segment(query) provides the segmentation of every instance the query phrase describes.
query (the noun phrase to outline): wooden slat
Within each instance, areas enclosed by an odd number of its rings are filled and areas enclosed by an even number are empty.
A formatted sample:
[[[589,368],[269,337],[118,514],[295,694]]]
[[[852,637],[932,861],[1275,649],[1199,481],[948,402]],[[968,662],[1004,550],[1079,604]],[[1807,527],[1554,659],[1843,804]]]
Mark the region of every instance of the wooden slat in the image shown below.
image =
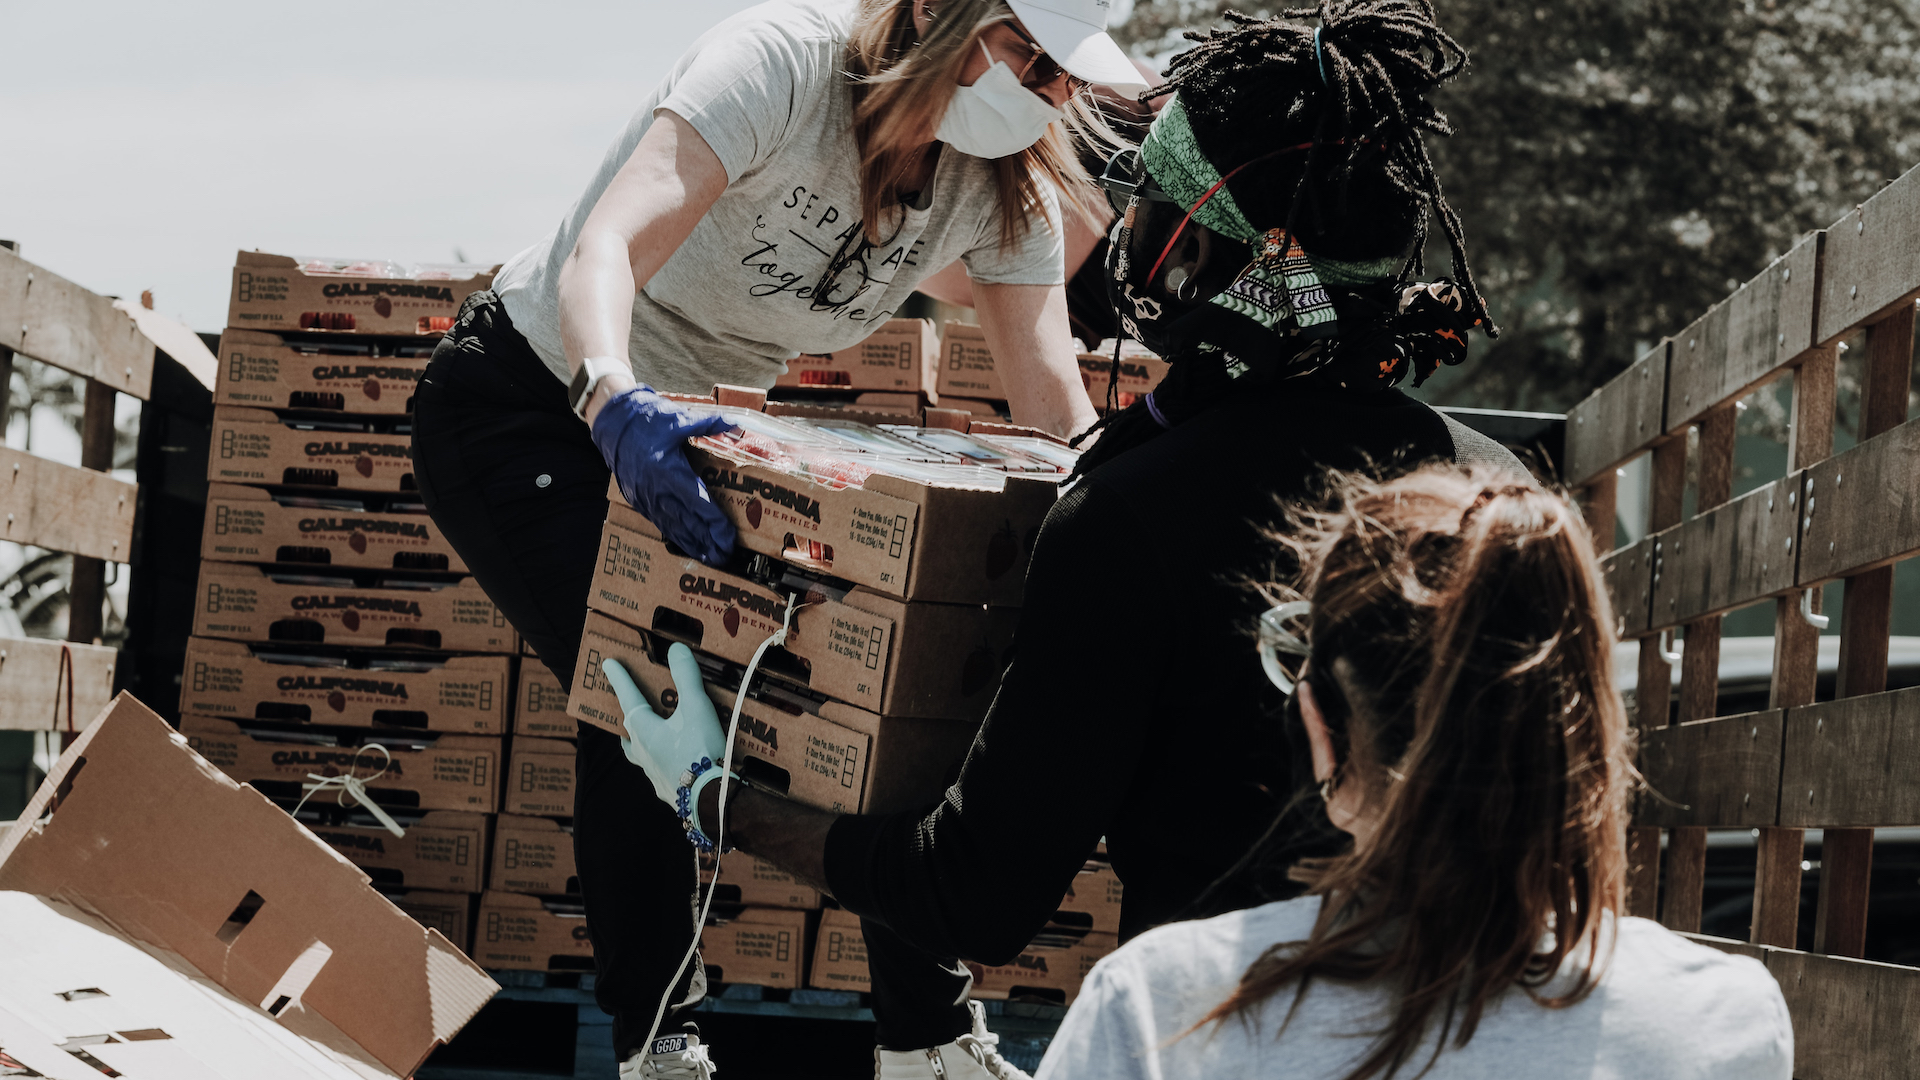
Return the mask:
[[[1920,1060],[1920,969],[1770,948],[1765,959],[1786,1000],[1796,1040],[1793,1076],[1801,1080],[1879,1080],[1912,1075],[1916,1060]]]
[[[115,309],[111,299],[91,292],[8,251],[0,250],[0,344],[21,354],[145,400],[149,395],[155,349],[128,315]]]
[[[104,634],[106,597],[105,560],[90,555],[74,555],[70,572],[67,639],[71,641],[98,643]],[[115,438],[114,418],[116,391],[100,382],[87,381],[85,391],[81,428],[81,467],[103,472],[111,469]]]
[[[1920,169],[1914,169],[1886,187],[1828,229],[1823,256],[1822,287],[1816,339],[1830,343],[1854,327],[1871,323],[1898,305],[1909,304],[1920,291]]]
[[[1700,929],[1704,896],[1707,829],[1700,827],[1677,827],[1669,830],[1666,857],[1667,886],[1662,897],[1660,922],[1674,931],[1696,932]]]
[[[1874,830],[1866,827],[1824,830],[1813,945],[1815,951],[1841,956],[1864,957],[1871,878]]]
[[[1594,551],[1605,554],[1613,549],[1617,526],[1617,503],[1618,477],[1617,470],[1602,470],[1580,493],[1580,502],[1584,520],[1589,530]]]
[[[1658,891],[1661,829],[1654,827],[1629,827],[1627,831],[1627,913],[1633,916],[1651,919],[1656,917],[1656,900]]]
[[[1648,629],[1659,630],[1724,612],[1793,589],[1796,566],[1792,545],[1796,514],[1788,498],[1800,480],[1796,476],[1766,485],[1653,538],[1657,551]]]
[[[67,694],[62,677],[61,653],[65,645],[72,673],[72,730],[83,730],[112,700],[117,650],[105,647],[40,639],[0,639],[0,730],[68,730]]]
[[[1619,550],[1602,559],[1600,565],[1616,620],[1616,634],[1623,640],[1643,635],[1648,629],[1648,605],[1652,581],[1654,539],[1649,537],[1636,544]]]
[[[1818,828],[1920,825],[1920,687],[1837,700],[1787,710],[1779,825]]]
[[[1566,437],[1566,474],[1570,485],[1584,486],[1605,470],[1615,468],[1662,436],[1668,343],[1663,342],[1568,413]]]
[[[1676,336],[1670,368],[1666,428],[1671,433],[1681,432],[1713,407],[1735,401],[1794,362],[1811,347],[1821,237],[1817,233],[1805,239],[1689,329]]]
[[[11,542],[124,563],[129,557],[137,487],[106,474],[56,463],[18,451],[0,448],[0,538]]]
[[[1805,846],[1803,829],[1761,826],[1756,842],[1756,880],[1750,934],[1755,943],[1789,948],[1796,947]]]
[[[1776,710],[1641,731],[1640,768],[1653,792],[1640,795],[1634,819],[1636,825],[1668,827],[1751,827],[1775,824],[1781,771],[1783,712]]]
[[[1809,513],[1803,514],[1803,548],[1797,577],[1801,585],[1811,585],[1885,564],[1920,550],[1920,498],[1913,497],[1920,484],[1920,422],[1905,423],[1807,470]]]

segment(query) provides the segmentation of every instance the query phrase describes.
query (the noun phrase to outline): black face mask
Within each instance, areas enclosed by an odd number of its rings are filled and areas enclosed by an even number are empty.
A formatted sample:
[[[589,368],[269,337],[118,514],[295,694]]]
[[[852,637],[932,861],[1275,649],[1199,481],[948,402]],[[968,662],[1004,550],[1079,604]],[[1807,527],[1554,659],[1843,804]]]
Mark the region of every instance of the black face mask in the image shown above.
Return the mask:
[[[1159,196],[1137,155],[1130,155],[1132,183],[1143,185],[1110,235],[1105,279],[1110,299],[1127,334],[1161,355],[1172,358],[1179,348],[1201,340],[1183,320],[1208,310],[1223,311],[1207,301],[1224,290],[1253,259],[1251,247],[1187,219],[1187,208]],[[1170,250],[1168,240],[1180,232]]]

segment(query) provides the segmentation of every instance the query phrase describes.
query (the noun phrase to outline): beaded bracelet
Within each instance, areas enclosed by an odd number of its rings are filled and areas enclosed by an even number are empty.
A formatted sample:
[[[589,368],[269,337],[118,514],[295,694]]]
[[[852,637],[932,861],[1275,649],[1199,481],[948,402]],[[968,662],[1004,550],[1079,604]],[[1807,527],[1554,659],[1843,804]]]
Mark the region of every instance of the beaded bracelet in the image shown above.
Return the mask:
[[[703,757],[681,775],[676,798],[676,811],[691,843],[701,852],[715,852],[716,843],[703,832],[698,822],[698,799],[706,784],[723,775],[729,778],[736,784],[744,784],[743,780],[736,774],[717,769],[711,758]],[[733,849],[729,848],[719,851],[724,854]]]

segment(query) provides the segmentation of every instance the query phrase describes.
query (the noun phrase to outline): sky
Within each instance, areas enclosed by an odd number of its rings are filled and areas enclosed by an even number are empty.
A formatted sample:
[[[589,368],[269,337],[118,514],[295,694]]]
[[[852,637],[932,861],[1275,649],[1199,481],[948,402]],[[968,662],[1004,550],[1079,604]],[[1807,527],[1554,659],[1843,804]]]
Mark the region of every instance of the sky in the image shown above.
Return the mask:
[[[750,4],[745,0],[424,4],[413,0],[333,0],[326,4],[95,0],[89,3],[0,3],[0,39],[9,47],[0,71],[0,238],[18,240],[23,256],[98,293],[132,297],[153,289],[156,308],[206,332],[223,328],[234,252],[254,248],[283,254],[389,258],[401,262],[502,261],[557,225],[626,120],[684,49],[707,27]]]

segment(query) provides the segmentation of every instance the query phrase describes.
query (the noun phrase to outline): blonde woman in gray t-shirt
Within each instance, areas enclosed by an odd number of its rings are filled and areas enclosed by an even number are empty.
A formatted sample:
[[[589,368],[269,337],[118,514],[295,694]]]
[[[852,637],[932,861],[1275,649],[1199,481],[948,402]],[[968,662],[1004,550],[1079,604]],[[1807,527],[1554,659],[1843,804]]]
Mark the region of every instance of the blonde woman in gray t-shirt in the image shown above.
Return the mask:
[[[1717,951],[1625,913],[1627,793],[1635,780],[1624,710],[1612,677],[1612,617],[1585,523],[1563,498],[1506,476],[1437,466],[1389,482],[1344,481],[1329,511],[1298,514],[1283,542],[1306,597],[1268,610],[1258,627],[1262,665],[1291,701],[1289,722],[1302,725],[1330,822],[1353,838],[1346,854],[1300,863],[1291,876],[1308,885],[1307,896],[1143,933],[1094,967],[1041,1065],[1037,1080],[1282,1076],[1302,1080],[1521,1078],[1545,1080],[1788,1080],[1793,1059],[1793,1035],[1780,989],[1759,961]],[[1193,778],[1196,829],[1207,829],[1205,768]]]
[[[1104,130],[1085,102],[1089,83],[1134,95],[1146,85],[1105,31],[1106,0],[775,0],[728,19],[700,38],[640,107],[556,230],[507,262],[490,292],[475,294],[438,350],[415,398],[415,473],[430,513],[482,585],[563,685],[574,673],[609,478],[680,550],[711,563],[728,558],[736,536],[684,459],[684,439],[725,425],[687,417],[658,392],[708,393],[717,382],[769,387],[793,357],[856,345],[899,309],[920,282],[955,263],[964,266],[981,326],[1005,378],[1014,420],[1067,434],[1094,422],[1069,337],[1063,251],[1078,214],[1101,201],[1078,162],[1070,130]],[[679,965],[696,933],[689,902],[698,886],[684,831],[610,733],[581,726],[573,832],[601,1005],[610,1013],[623,1076],[707,1076],[707,1050],[680,1025],[705,990],[701,964]],[[966,1001],[967,969],[902,947],[871,928],[879,1039],[896,1054],[881,1063],[888,1076],[943,1045],[981,1075],[1013,1076]],[[812,1072],[797,1046],[796,1073]]]

